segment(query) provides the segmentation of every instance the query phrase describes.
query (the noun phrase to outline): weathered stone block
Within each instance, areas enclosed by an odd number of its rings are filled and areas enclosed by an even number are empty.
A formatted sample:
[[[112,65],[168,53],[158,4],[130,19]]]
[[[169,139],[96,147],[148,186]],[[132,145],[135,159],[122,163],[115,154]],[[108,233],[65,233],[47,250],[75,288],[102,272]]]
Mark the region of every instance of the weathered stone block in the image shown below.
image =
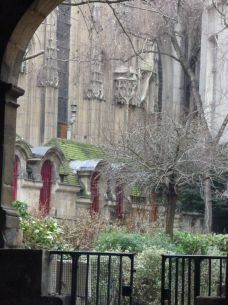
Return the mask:
[[[19,246],[21,244],[22,240],[22,233],[19,227],[19,216],[15,209],[3,206],[0,206],[0,236],[0,248],[5,248],[3,247],[10,248],[15,248]]]
[[[47,251],[37,250],[9,249],[2,249],[0,252],[0,273],[1,277],[0,284],[0,304],[3,305],[70,305],[70,296],[47,296],[48,278],[48,263],[49,255]]]
[[[41,284],[42,262],[42,250],[33,250],[11,249],[2,249],[0,252],[0,272],[1,276],[0,287],[0,296],[3,297],[18,297],[37,296],[41,296]]]

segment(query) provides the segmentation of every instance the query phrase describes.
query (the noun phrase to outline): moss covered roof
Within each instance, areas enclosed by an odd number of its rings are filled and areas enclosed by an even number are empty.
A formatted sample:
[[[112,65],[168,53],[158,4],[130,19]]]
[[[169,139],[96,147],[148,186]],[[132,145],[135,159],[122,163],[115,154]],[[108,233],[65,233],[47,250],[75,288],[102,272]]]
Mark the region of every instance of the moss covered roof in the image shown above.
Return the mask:
[[[75,142],[70,140],[69,140],[57,138],[51,140],[45,145],[48,146],[57,146],[63,153],[67,161],[78,160],[87,160],[91,159],[102,158],[103,154],[102,150],[98,147],[94,145]]]
[[[71,169],[69,165],[69,162],[73,160],[87,160],[97,158],[101,158],[103,154],[101,149],[99,147],[89,144],[79,143],[69,140],[57,138],[55,138],[44,144],[47,146],[56,147],[62,151],[66,160],[60,167],[59,170],[59,174],[64,176],[63,184],[64,183],[70,185],[78,185],[79,183],[76,176]]]
[[[131,188],[131,192],[130,195],[136,197],[140,197],[141,196],[141,192],[138,186],[137,185],[133,185]]]

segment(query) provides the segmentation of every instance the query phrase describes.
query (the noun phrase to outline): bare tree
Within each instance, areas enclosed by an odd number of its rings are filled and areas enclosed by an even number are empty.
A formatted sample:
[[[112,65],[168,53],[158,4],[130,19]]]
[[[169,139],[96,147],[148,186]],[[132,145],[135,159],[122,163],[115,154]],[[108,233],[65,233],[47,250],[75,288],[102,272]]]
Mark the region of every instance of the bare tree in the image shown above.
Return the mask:
[[[189,85],[192,105],[190,106],[196,110],[202,129],[202,142],[206,152],[210,156],[211,160],[217,156],[216,152],[220,149],[221,141],[228,122],[228,112],[221,121],[220,125],[216,130],[212,130],[207,118],[205,106],[208,102],[202,99],[199,89],[198,79],[196,71],[197,62],[199,58],[201,38],[201,21],[203,9],[205,8],[205,2],[199,0],[185,1],[187,0],[155,1],[141,3],[139,7],[131,4],[132,9],[146,10],[150,17],[151,22],[147,22],[146,27],[140,27],[140,21],[138,25],[127,24],[124,18],[121,19],[121,13],[118,14],[118,7],[115,14],[118,15],[118,21],[126,34],[128,39],[134,43],[135,36],[140,41],[147,40],[153,42],[159,42],[161,46],[160,54],[164,56],[168,56],[179,63],[181,65],[183,73],[187,79]],[[211,189],[213,166],[213,162],[207,162],[207,168],[201,172],[201,178],[203,182],[205,209],[205,232],[211,231],[212,225],[212,193]],[[224,2],[220,13],[226,27],[226,19],[227,1],[222,1]],[[144,52],[142,48],[136,49],[134,49],[135,56],[142,57]],[[165,49],[161,47],[171,45],[170,49]],[[222,6],[217,6],[218,11]],[[128,6],[128,3],[123,5]],[[155,50],[152,52],[158,52]]]
[[[118,54],[115,47],[109,53],[109,59],[124,61],[131,61],[134,57],[145,62],[145,53],[158,53],[162,56],[167,56],[179,63],[182,67],[183,75],[186,79],[188,84],[191,103],[183,111],[187,113],[192,110],[196,111],[201,127],[202,135],[201,139],[204,147],[211,159],[215,158],[215,152],[220,147],[220,143],[228,122],[228,112],[217,130],[212,130],[207,118],[207,114],[205,110],[205,105],[209,101],[205,101],[200,95],[197,71],[197,66],[199,62],[201,39],[201,26],[203,10],[209,5],[214,5],[223,20],[225,31],[227,25],[226,20],[227,4],[226,0],[220,1],[210,0],[212,1],[194,0],[178,0],[130,1],[115,1],[100,2],[109,7],[116,21],[116,26],[119,31],[119,36],[124,35],[126,39],[123,53]],[[203,190],[205,206],[205,232],[211,231],[212,225],[212,193],[211,189],[213,166],[207,161],[207,170],[201,171],[201,179],[203,182]],[[148,44],[159,44],[159,49],[151,48],[149,50],[144,46]],[[75,2],[70,5],[81,5],[85,2]],[[113,40],[111,46],[116,46]],[[88,0],[85,4],[90,5]],[[106,41],[106,39],[102,39],[99,41]],[[141,17],[143,12],[143,18]]]
[[[227,29],[228,25],[228,19],[227,21],[228,15],[227,17],[228,9],[228,1],[226,0],[219,0],[221,1],[215,0],[211,0],[213,6],[220,15],[224,24],[224,25]]]
[[[118,33],[117,39],[109,38],[109,42],[105,44],[106,38],[104,29],[106,25],[109,30],[111,26],[110,18],[104,17],[106,23],[100,31],[98,28],[91,12],[91,18],[88,30],[90,30],[92,25],[96,34],[102,36],[99,40],[100,48],[109,45],[111,49],[106,59],[117,60],[126,62],[135,59],[145,61],[145,54],[150,53],[159,53],[162,57],[167,56],[179,63],[182,68],[183,74],[186,78],[189,86],[191,98],[191,104],[185,112],[188,112],[193,109],[201,127],[201,142],[204,153],[201,157],[210,156],[210,160],[215,160],[218,156],[217,152],[220,148],[221,140],[228,123],[228,113],[224,118],[216,132],[212,131],[208,122],[204,106],[207,101],[203,100],[200,94],[196,68],[198,64],[200,50],[201,16],[206,2],[202,0],[174,0],[134,1],[115,0],[111,1],[95,0],[91,1],[77,1],[67,2],[64,4],[74,6],[87,7],[90,12],[90,6],[97,2],[107,6],[115,19],[115,26]],[[208,162],[206,167],[198,173],[203,183],[205,207],[205,231],[210,231],[212,224],[212,200],[211,189],[212,177],[214,174],[214,162]],[[169,187],[166,192],[176,194],[175,190],[176,180],[178,176],[173,178],[175,182],[172,182],[172,176],[169,175],[170,183],[168,183]],[[127,39],[121,52],[117,47],[123,36]],[[144,46],[148,44],[158,44],[160,48],[150,48],[149,50]],[[226,16],[223,9],[221,15],[226,26]],[[184,132],[187,120],[183,118],[182,127]],[[218,6],[216,1],[212,0],[216,8],[220,11],[220,6]],[[91,65],[91,58],[86,55],[86,59]],[[72,60],[82,60],[79,58],[73,58]],[[224,7],[228,2],[224,0]],[[143,18],[140,14],[144,11]]]
[[[208,143],[204,141],[204,128],[198,118],[195,118],[195,114],[189,115],[184,124],[181,124],[164,113],[161,113],[152,118],[148,117],[141,122],[128,127],[128,130],[122,131],[117,137],[109,136],[109,143],[103,146],[107,154],[107,159],[111,165],[107,169],[106,173],[109,177],[109,182],[113,176],[114,182],[118,180],[129,189],[133,186],[137,185],[137,187],[149,196],[152,192],[161,192],[165,195],[166,201],[166,222],[165,229],[166,233],[172,235],[176,204],[179,193],[189,185],[195,184],[200,185],[203,177],[210,173],[210,181],[217,179],[223,175],[226,171],[228,166],[226,145],[212,146],[208,147]]]

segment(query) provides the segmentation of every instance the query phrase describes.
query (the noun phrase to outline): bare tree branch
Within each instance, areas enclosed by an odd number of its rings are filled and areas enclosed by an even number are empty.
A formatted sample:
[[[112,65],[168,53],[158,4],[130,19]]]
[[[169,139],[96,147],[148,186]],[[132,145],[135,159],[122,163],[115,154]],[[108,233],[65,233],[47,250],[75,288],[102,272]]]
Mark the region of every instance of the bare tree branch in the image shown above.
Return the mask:
[[[138,54],[136,49],[135,48],[132,40],[128,33],[126,31],[122,23],[115,10],[110,3],[107,2],[107,3],[111,9],[116,19],[124,34],[125,34],[129,41],[133,51],[134,51],[135,55],[137,56],[140,54]]]
[[[43,50],[39,52],[25,57],[24,56],[23,61],[26,61],[37,57],[44,54],[46,52]]]
[[[60,5],[71,6],[79,6],[92,3],[107,4],[116,4],[126,2],[130,2],[133,0],[106,0],[108,1],[100,0],[87,0],[89,1],[84,1],[72,3],[66,3],[64,2]]]

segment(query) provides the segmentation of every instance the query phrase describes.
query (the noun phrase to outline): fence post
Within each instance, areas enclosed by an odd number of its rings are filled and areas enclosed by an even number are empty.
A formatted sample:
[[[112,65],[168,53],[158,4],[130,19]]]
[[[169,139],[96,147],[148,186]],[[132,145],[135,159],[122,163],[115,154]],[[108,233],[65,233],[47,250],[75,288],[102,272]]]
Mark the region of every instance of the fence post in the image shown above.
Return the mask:
[[[195,262],[194,279],[194,304],[196,304],[196,297],[199,296],[200,296],[200,291],[201,277],[200,279],[201,275],[201,258],[195,257]]]
[[[72,255],[72,274],[71,291],[71,301],[70,305],[74,305],[76,304],[77,290],[77,273],[78,265],[78,261],[80,254],[75,253],[73,254]]]
[[[130,300],[129,305],[132,305],[133,303],[133,293],[134,277],[134,271],[135,273],[134,264],[134,255],[132,255],[130,256],[131,262],[130,281],[131,292],[130,296]]]
[[[166,259],[165,255],[162,255],[162,259],[161,274],[161,305],[164,305],[165,298],[164,294],[165,284],[165,265]]]

